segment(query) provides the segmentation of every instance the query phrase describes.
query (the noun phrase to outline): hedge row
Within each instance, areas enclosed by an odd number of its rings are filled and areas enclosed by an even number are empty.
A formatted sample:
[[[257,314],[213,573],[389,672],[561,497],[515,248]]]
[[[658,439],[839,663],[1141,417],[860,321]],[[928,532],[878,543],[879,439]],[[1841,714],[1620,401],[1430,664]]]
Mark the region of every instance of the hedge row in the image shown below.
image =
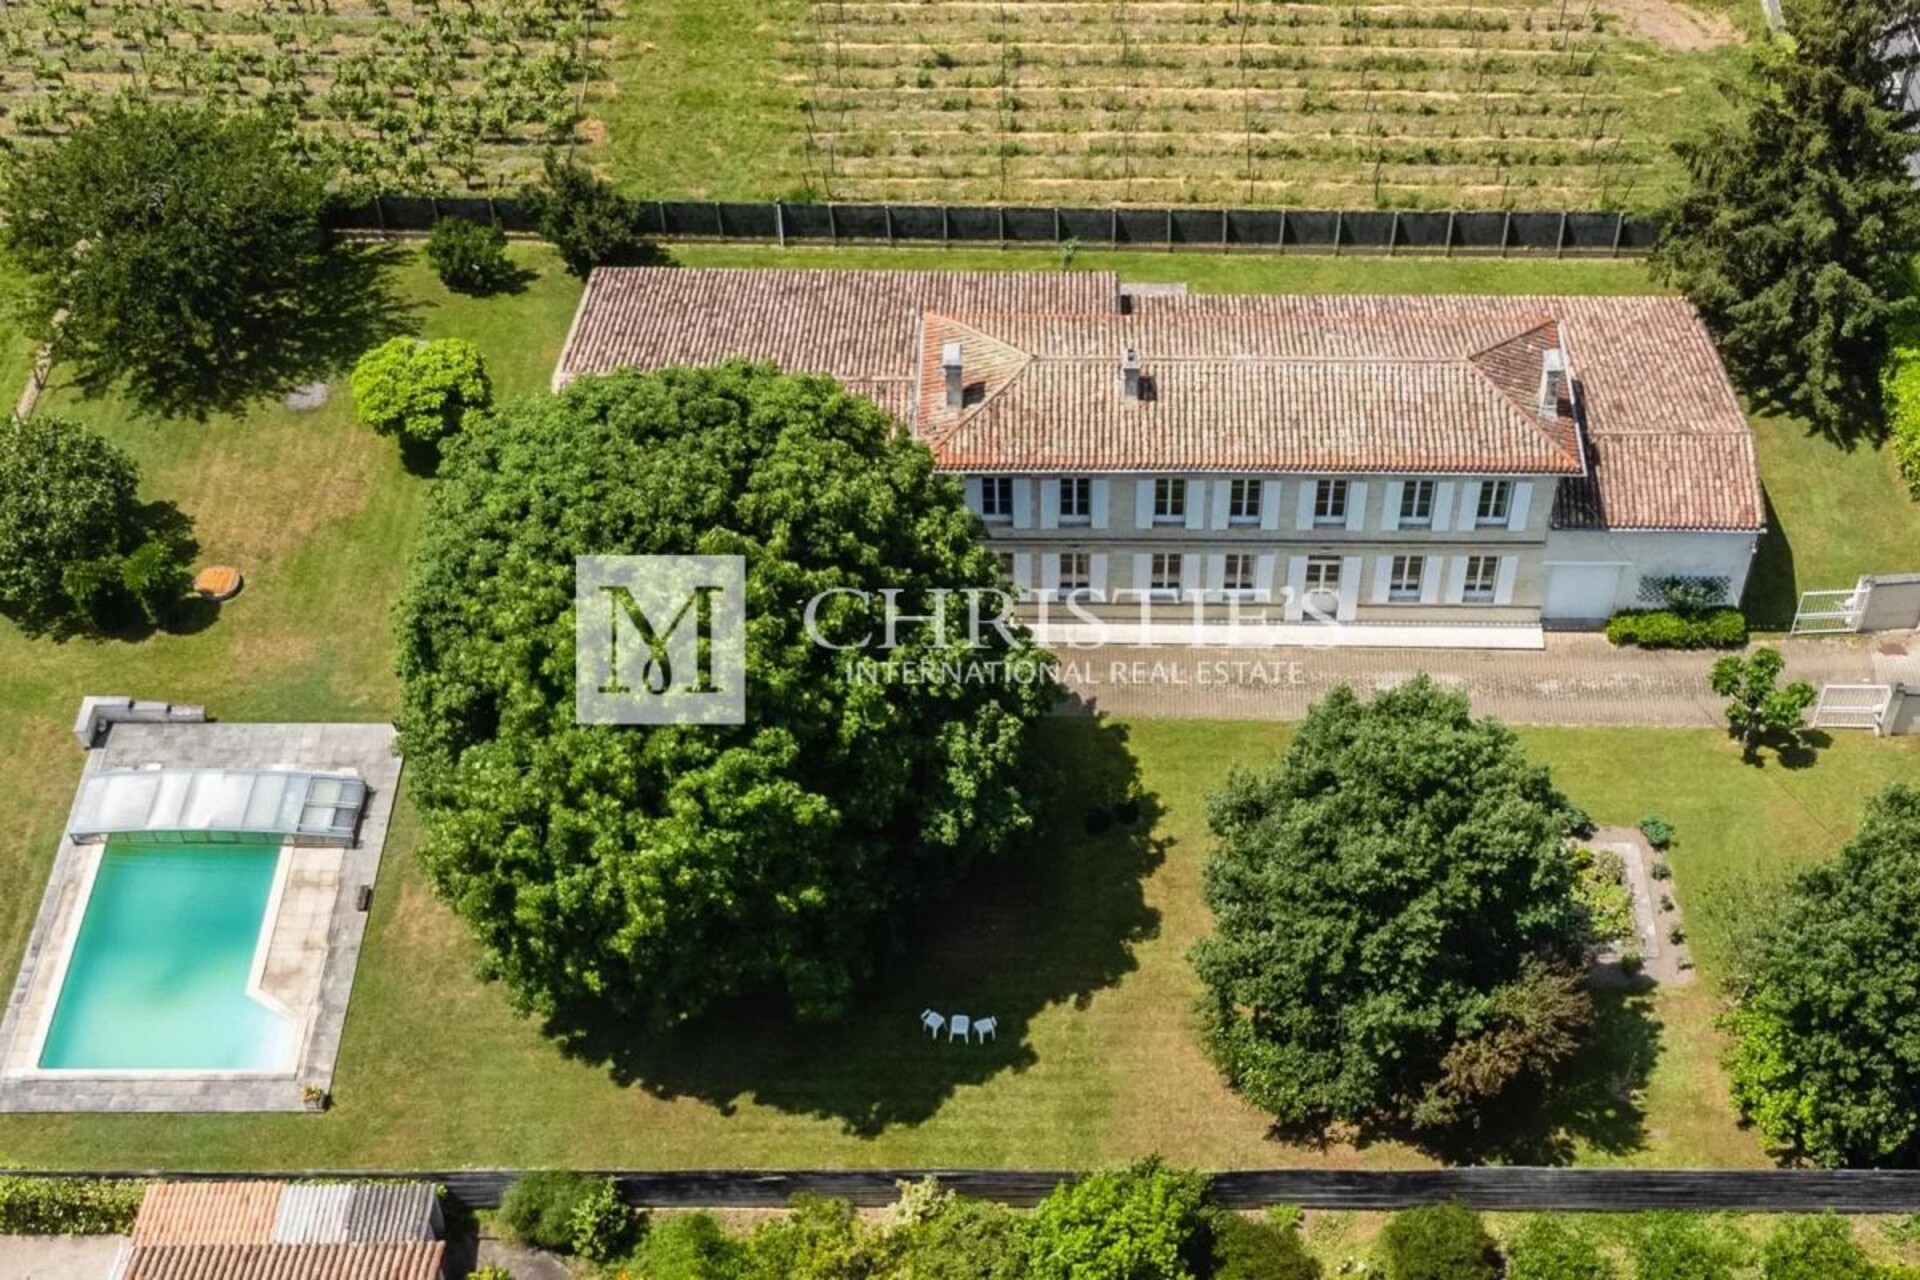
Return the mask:
[[[147,1186],[140,1181],[77,1178],[11,1177],[0,1177],[0,1235],[80,1235],[125,1234],[131,1231]]]
[[[1739,609],[1720,608],[1696,613],[1684,613],[1668,610],[1632,610],[1615,614],[1606,627],[1607,638],[1615,645],[1633,645],[1650,649],[1738,648],[1744,646],[1748,637],[1747,621]]]

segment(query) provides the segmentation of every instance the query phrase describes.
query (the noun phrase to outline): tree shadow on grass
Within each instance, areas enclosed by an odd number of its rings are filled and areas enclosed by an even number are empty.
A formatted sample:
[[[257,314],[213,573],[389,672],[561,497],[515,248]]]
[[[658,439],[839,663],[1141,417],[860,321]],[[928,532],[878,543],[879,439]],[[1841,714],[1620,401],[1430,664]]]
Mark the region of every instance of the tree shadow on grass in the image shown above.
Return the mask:
[[[340,242],[331,247],[300,288],[274,300],[262,300],[246,345],[223,350],[218,362],[198,369],[191,381],[172,377],[161,387],[136,378],[109,380],[105,375],[75,378],[75,386],[89,398],[117,394],[149,417],[182,417],[203,421],[214,413],[244,414],[264,397],[283,395],[304,383],[335,377],[368,349],[385,339],[418,329],[414,307],[393,289],[391,270],[409,257],[404,246],[386,243]]]
[[[950,896],[921,910],[899,932],[905,944],[878,962],[878,976],[841,1024],[798,1024],[773,998],[735,1001],[672,1033],[656,1034],[589,1012],[556,1018],[546,1027],[569,1055],[606,1066],[614,1079],[664,1098],[696,1097],[727,1115],[747,1101],[791,1113],[837,1119],[847,1133],[873,1138],[892,1126],[926,1121],[958,1088],[1037,1064],[1030,1023],[1050,1006],[1066,1003],[1081,1008],[1136,968],[1135,947],[1156,933],[1159,914],[1145,903],[1143,881],[1163,857],[1164,847],[1152,834],[1160,805],[1143,790],[1124,726],[1102,721],[1045,721],[1038,734],[1049,772],[1040,829],[1008,856],[971,870]],[[983,1044],[931,1038],[919,1020],[929,1007],[941,1014],[998,1019],[996,1039]],[[1108,816],[1110,825],[1094,834],[1093,812]]]
[[[1569,1165],[1581,1151],[1621,1157],[1644,1149],[1647,1135],[1644,1110],[1637,1100],[1649,1079],[1658,1051],[1661,1025],[1653,1015],[1652,985],[1644,981],[1633,988],[1594,988],[1595,1024],[1587,1045],[1550,1080],[1518,1084],[1488,1109],[1488,1117],[1477,1129],[1438,1136],[1431,1133],[1368,1134],[1369,1138],[1388,1136],[1411,1143],[1452,1164]]]

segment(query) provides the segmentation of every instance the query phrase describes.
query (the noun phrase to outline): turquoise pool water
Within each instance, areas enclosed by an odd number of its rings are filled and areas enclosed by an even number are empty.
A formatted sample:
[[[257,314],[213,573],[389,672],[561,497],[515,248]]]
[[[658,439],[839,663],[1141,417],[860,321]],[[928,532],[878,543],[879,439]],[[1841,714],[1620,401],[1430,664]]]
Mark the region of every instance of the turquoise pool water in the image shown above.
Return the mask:
[[[150,845],[115,839],[104,850],[38,1065],[45,1069],[258,1071],[288,1068],[293,1050],[290,1022],[246,993],[280,852],[279,841],[202,846]]]

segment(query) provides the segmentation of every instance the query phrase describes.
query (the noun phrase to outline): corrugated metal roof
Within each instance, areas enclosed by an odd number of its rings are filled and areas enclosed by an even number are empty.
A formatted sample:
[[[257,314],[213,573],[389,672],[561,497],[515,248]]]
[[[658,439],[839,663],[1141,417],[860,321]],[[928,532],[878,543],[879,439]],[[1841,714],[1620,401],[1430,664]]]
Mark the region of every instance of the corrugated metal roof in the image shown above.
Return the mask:
[[[348,1209],[344,1239],[351,1241],[387,1241],[432,1240],[440,1234],[442,1220],[438,1198],[432,1185],[427,1183],[378,1183],[355,1185]]]
[[[271,1239],[283,1185],[272,1182],[161,1182],[148,1187],[133,1233],[136,1245],[205,1245],[262,1243]]]
[[[271,1237],[272,1242],[290,1244],[350,1242],[355,1239],[347,1230],[349,1205],[355,1193],[355,1186],[344,1184],[297,1184],[286,1187],[281,1197]]]
[[[124,1274],[124,1280],[442,1280],[444,1245],[436,1241],[374,1244],[266,1244],[203,1246],[136,1246]]]
[[[148,1191],[133,1233],[136,1245],[326,1244],[431,1241],[438,1236],[441,1218],[433,1186],[427,1183],[301,1183],[208,1181],[154,1184]]]

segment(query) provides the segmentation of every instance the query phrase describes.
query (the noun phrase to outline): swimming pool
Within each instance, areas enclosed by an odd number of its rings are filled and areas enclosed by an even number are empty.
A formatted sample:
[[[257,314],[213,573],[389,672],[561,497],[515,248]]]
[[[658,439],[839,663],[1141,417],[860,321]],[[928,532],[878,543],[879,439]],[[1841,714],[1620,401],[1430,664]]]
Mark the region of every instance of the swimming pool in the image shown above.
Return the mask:
[[[242,840],[210,846],[165,845],[115,838],[102,851],[37,1065],[43,1070],[264,1072],[292,1069],[293,1023],[248,991],[281,858],[280,840]]]

